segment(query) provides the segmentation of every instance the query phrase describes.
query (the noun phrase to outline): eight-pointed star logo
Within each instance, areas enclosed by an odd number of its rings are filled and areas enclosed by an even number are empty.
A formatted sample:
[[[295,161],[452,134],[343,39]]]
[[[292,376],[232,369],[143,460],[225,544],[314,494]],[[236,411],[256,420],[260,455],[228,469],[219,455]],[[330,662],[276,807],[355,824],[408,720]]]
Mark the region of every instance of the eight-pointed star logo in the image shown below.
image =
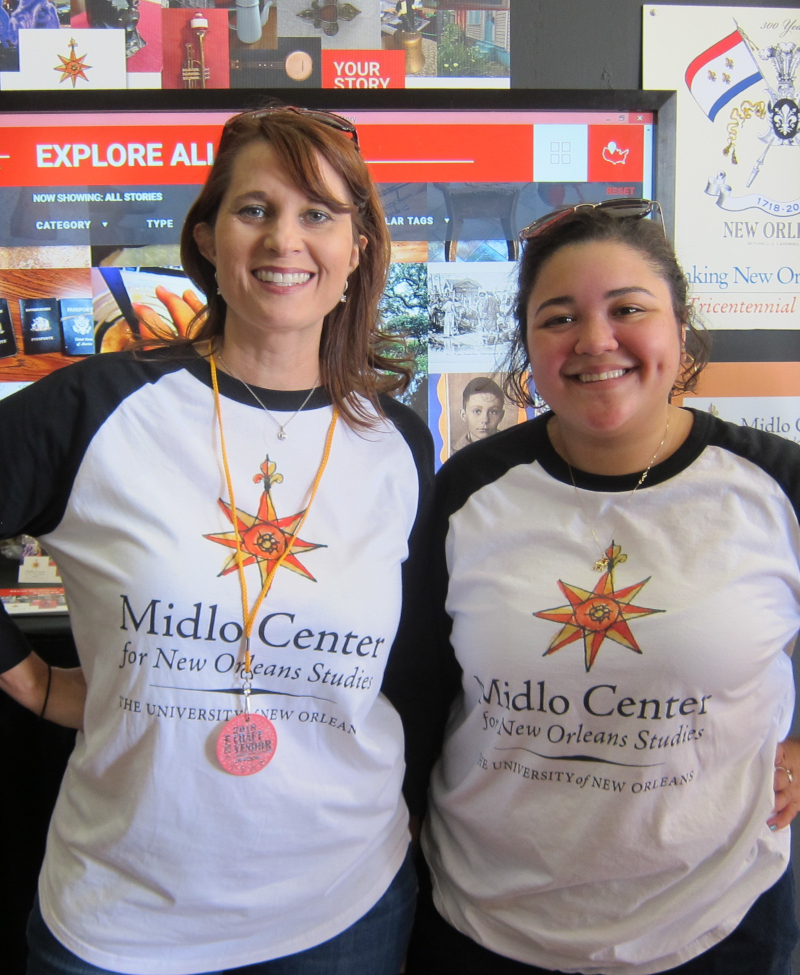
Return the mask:
[[[272,485],[283,482],[283,476],[276,473],[276,465],[267,458],[260,468],[261,473],[254,476],[254,483],[263,482],[264,488],[256,515],[250,515],[236,508],[236,526],[240,535],[243,566],[258,564],[261,574],[262,586],[283,556],[282,566],[292,570],[312,581],[317,581],[295,555],[328,546],[323,544],[306,542],[294,535],[306,509],[289,516],[278,518],[271,498]],[[224,576],[237,570],[237,544],[235,531],[203,535],[208,539],[234,550],[219,575]],[[219,504],[232,523],[234,519],[231,505],[219,498]]]
[[[569,604],[533,613],[533,616],[562,624],[562,628],[553,638],[543,656],[550,655],[583,637],[585,670],[589,672],[605,639],[609,639],[640,654],[641,650],[628,624],[628,620],[666,611],[632,605],[632,601],[649,581],[650,577],[638,583],[619,590],[615,590],[614,573],[615,566],[628,559],[613,541],[605,553],[605,570],[591,592],[558,579],[558,585]]]
[[[54,70],[62,72],[62,76],[59,80],[60,83],[68,79],[72,81],[73,88],[75,88],[79,77],[85,81],[89,81],[85,73],[86,70],[91,70],[92,66],[84,64],[87,54],[80,57],[76,57],[75,50],[77,43],[74,38],[71,38],[68,45],[71,51],[69,58],[58,55],[61,65],[54,67]]]

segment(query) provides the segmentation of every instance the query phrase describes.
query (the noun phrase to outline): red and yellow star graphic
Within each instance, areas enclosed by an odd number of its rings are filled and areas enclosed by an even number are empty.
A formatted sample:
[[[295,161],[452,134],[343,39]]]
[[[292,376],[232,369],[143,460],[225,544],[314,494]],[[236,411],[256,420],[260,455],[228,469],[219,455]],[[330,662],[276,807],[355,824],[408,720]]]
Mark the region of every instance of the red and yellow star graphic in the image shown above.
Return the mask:
[[[605,639],[610,639],[638,653],[642,653],[626,621],[666,611],[631,605],[632,601],[649,581],[650,577],[638,583],[620,590],[614,590],[614,568],[628,558],[613,541],[605,553],[606,569],[591,592],[558,580],[558,586],[568,601],[566,605],[534,613],[536,617],[563,624],[561,631],[554,636],[544,655],[550,655],[583,637],[586,671],[589,672]]]
[[[301,563],[294,553],[303,553],[327,546],[320,544],[306,542],[299,538],[291,539],[306,509],[285,518],[277,518],[271,497],[271,486],[283,482],[283,476],[276,473],[276,465],[267,458],[261,466],[261,472],[252,479],[257,483],[263,480],[264,488],[256,515],[250,515],[237,508],[237,527],[239,532],[244,566],[258,564],[263,585],[274,566],[281,558],[291,542],[291,553],[282,561],[282,566],[290,569],[312,581],[317,580]],[[221,572],[221,577],[237,570],[236,533],[231,531],[223,533],[205,534],[205,538],[234,549]],[[233,524],[232,506],[219,498],[219,504]]]
[[[62,62],[60,66],[56,66],[53,70],[62,72],[62,76],[59,80],[60,83],[68,79],[72,81],[73,88],[75,88],[79,77],[88,82],[85,72],[93,67],[83,63],[88,55],[76,57],[75,50],[77,43],[72,37],[68,45],[71,51],[69,58],[65,58],[59,54],[59,60]]]

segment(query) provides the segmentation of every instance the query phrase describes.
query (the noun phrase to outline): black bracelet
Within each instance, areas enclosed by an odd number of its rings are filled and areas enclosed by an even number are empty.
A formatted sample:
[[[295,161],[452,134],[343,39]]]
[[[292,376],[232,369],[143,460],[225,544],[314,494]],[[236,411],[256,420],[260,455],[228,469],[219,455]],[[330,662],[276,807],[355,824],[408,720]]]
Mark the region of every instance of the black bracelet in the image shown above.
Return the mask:
[[[49,699],[51,687],[52,675],[52,666],[48,663],[48,678],[45,697],[39,716],[40,721],[44,718],[45,713]]]

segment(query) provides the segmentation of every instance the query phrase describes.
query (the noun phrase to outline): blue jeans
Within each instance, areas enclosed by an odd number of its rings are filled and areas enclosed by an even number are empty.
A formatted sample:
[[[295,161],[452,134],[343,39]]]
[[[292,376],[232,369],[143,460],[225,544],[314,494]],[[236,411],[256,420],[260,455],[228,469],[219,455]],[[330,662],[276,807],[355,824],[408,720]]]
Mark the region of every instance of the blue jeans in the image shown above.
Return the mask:
[[[794,881],[791,865],[781,878],[758,898],[733,932],[715,946],[686,963],[663,972],[662,975],[791,975],[791,956],[798,939],[798,929],[794,909]],[[536,975],[563,975],[551,970],[546,970],[499,955],[481,946],[449,925],[436,910],[431,897],[429,876],[421,872],[421,891],[414,934],[409,949],[407,971],[410,975]]]
[[[270,961],[228,970],[226,975],[342,975],[398,975],[404,958],[414,916],[417,887],[415,872],[410,852],[386,892],[369,912],[342,933],[319,945],[301,952]],[[28,924],[29,957],[27,975],[114,975],[77,957],[54,937],[43,920],[37,899]],[[218,971],[207,975],[224,975]]]

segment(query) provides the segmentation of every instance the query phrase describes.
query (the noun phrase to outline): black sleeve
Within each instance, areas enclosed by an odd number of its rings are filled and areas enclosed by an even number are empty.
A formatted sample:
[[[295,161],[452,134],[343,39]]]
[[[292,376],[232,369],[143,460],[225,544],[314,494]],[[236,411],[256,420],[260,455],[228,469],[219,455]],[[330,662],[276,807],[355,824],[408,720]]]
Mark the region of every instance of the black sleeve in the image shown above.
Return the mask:
[[[58,370],[0,402],[0,539],[24,533],[37,537],[54,530],[60,522],[66,509],[77,473],[92,438],[108,417],[128,395],[147,382],[157,379],[166,370],[163,362],[154,357],[137,359],[129,352],[98,355]]]
[[[416,566],[412,577],[407,579],[404,614],[398,639],[403,647],[403,655],[414,661],[412,673],[393,692],[406,729],[407,770],[405,793],[411,812],[424,813],[431,770],[441,751],[446,724],[454,701],[461,692],[463,674],[451,643],[453,621],[444,609],[450,583],[446,558],[446,545],[451,516],[463,506],[475,492],[495,480],[517,464],[530,463],[538,453],[542,439],[546,437],[545,417],[497,434],[480,443],[466,446],[447,461],[435,477],[433,487],[421,511],[414,537],[414,557],[408,564]]]
[[[421,817],[426,810],[428,785],[432,767],[439,755],[450,705],[461,685],[461,673],[448,639],[452,622],[443,609],[447,586],[444,552],[447,519],[441,520],[441,495],[446,488],[439,476],[433,484],[433,454],[430,434],[425,427],[424,467],[420,467],[420,506],[410,541],[410,555],[403,567],[403,609],[399,629],[387,667],[382,690],[400,713],[405,731],[406,772],[403,792],[411,813]]]
[[[705,412],[692,410],[695,424],[700,428],[710,444],[721,447],[748,460],[762,469],[777,482],[790,501],[800,522],[800,445],[775,434],[752,427],[742,426],[720,420]]]
[[[724,448],[748,460],[762,469],[776,481],[789,499],[800,523],[800,445],[768,432],[719,420],[707,412],[692,410],[695,424],[711,444]],[[796,687],[800,689],[800,633],[794,642],[792,660]],[[800,708],[796,707],[791,733],[792,737],[800,737]]]
[[[1,601],[0,602],[0,675],[23,661],[33,651],[22,632],[16,627],[9,617]]]
[[[435,645],[431,643],[426,594],[426,575],[433,475],[433,445],[430,433],[421,419],[400,404],[390,401],[381,403],[387,415],[403,435],[411,450],[417,467],[419,490],[419,506],[409,542],[409,555],[402,567],[403,602],[400,623],[384,675],[382,691],[400,714],[404,729],[406,768],[403,790],[410,812],[420,816],[424,813],[430,770],[437,754],[437,727],[442,720],[439,706],[440,688]]]
[[[143,384],[157,379],[164,371],[179,368],[180,362],[167,360],[162,352],[139,357],[123,352],[95,356],[60,369],[16,393],[0,401],[0,539],[25,533],[37,537],[54,530],[63,518],[77,473],[91,440],[107,418],[128,395]],[[27,642],[0,605],[0,674],[21,662],[31,652]]]
[[[74,475],[70,470],[69,454],[73,438],[76,392],[71,377],[63,377],[56,373],[0,401],[0,537],[7,538],[24,533],[38,535],[55,528],[63,515]],[[32,650],[0,602],[0,672],[4,672],[24,660]]]
[[[424,741],[419,742],[419,777],[424,783],[426,790],[433,766],[441,753],[447,721],[453,702],[462,689],[462,669],[456,658],[450,639],[453,623],[445,608],[449,584],[445,547],[449,524],[448,483],[447,472],[442,475],[441,470],[435,482],[426,514],[424,532],[424,567],[420,575],[420,591],[418,597],[424,620],[420,635],[426,646],[427,674],[426,697],[428,718]],[[426,800],[427,792],[421,795]]]

